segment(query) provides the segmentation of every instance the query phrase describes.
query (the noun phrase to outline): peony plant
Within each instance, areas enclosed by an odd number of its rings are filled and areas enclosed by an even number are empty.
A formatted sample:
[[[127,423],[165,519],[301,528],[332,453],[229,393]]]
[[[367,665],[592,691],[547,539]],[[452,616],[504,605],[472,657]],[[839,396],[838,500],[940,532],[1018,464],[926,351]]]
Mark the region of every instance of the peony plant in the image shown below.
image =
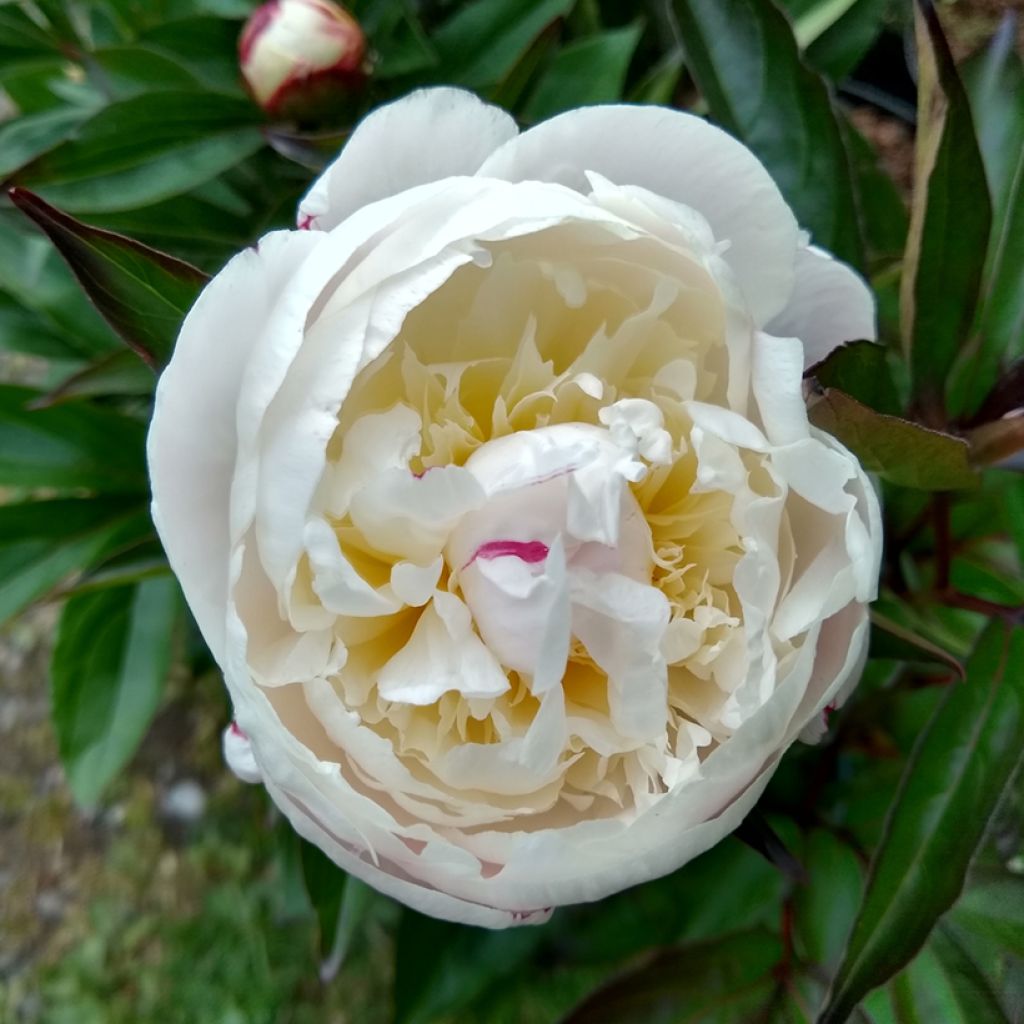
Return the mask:
[[[436,3],[198,0],[152,5],[14,0],[0,11],[0,165],[7,187],[0,250],[0,619],[29,615],[0,639],[2,761],[10,898],[3,910],[5,999],[18,1019],[164,1020],[352,1019],[369,1024],[638,1021],[993,1022],[1015,1019],[1022,940],[1020,737],[1024,735],[1020,351],[1021,64],[1012,20],[997,30],[990,5],[844,4],[821,0],[681,0],[630,11],[610,0],[446,0]],[[48,698],[57,756],[31,726],[38,707],[24,636],[56,620]],[[89,908],[81,880],[95,877],[104,902]],[[59,597],[59,620],[29,606]]]

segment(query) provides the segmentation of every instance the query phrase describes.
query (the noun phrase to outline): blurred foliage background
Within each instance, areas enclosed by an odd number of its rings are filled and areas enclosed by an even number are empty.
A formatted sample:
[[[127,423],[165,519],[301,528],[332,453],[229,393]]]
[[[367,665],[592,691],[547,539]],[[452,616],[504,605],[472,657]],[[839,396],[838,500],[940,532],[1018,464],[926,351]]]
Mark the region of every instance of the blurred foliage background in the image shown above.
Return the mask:
[[[319,121],[269,120],[244,93],[236,48],[250,0],[6,0],[0,4],[0,478],[0,787],[0,1019],[21,1024],[432,1024],[438,1022],[615,1024],[857,1022],[876,1024],[1000,1024],[1024,1021],[1024,792],[1016,771],[1024,744],[1024,484],[1017,472],[1024,443],[1024,77],[1019,26],[997,1],[961,0],[918,10],[899,0],[360,0],[349,5],[368,38],[371,73]],[[292,226],[296,201],[363,112],[420,84],[458,83],[513,111],[523,126],[581,104],[621,100],[669,104],[707,114],[758,152],[815,240],[863,270],[877,290],[884,347],[848,345],[808,380],[813,418],[856,450],[883,486],[888,547],[866,679],[818,747],[791,750],[748,826],[680,872],[593,905],[562,910],[546,926],[492,934],[422,918],[344,876],[282,826],[260,790],[241,786],[220,766],[219,733],[230,714],[214,667],[187,615],[150,523],[143,443],[156,374],[205,275],[271,228]]]

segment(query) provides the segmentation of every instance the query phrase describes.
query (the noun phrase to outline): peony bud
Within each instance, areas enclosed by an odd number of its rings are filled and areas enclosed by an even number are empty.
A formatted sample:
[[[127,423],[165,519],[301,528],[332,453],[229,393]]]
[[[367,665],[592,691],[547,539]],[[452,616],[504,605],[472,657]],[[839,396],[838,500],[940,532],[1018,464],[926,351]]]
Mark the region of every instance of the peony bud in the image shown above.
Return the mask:
[[[365,81],[365,38],[357,21],[344,9],[330,0],[269,0],[252,13],[239,39],[239,55],[242,74],[254,99],[270,114],[301,118],[318,115],[335,106]]]

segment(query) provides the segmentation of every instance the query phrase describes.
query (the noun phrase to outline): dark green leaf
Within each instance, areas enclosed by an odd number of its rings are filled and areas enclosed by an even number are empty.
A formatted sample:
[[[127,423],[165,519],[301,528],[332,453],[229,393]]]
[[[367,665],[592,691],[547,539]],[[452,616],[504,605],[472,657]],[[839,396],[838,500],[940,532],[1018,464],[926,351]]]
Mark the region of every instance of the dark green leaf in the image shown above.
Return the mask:
[[[328,957],[336,932],[347,880],[346,874],[317,847],[300,837],[299,841],[300,861],[303,882],[319,922],[321,954]]]
[[[782,947],[778,937],[767,932],[754,930],[707,943],[680,947],[659,953],[646,963],[598,989],[564,1019],[563,1024],[623,1024],[628,1021],[649,1024],[675,1024],[680,1021],[718,1020],[715,1014],[728,1007],[735,1013],[748,1013],[740,1020],[756,1020],[755,1010],[765,1008],[775,987],[771,972],[782,958]]]
[[[921,947],[938,918],[953,904],[962,889],[966,872],[1008,780],[1022,758],[1021,734],[1024,729],[1024,630],[993,621],[985,631],[967,665],[967,681],[950,688],[912,754],[888,816],[884,838],[873,859],[865,895],[840,968],[818,1024],[842,1024],[867,991],[891,978]]]
[[[122,349],[122,345],[87,298],[65,262],[49,241],[11,205],[0,216],[0,292],[6,293],[7,300],[0,300],[5,307],[15,307],[29,312],[40,334],[58,338],[69,351],[87,360],[99,354]],[[19,346],[18,351],[30,351],[34,349]]]
[[[129,346],[153,367],[162,367],[168,360],[183,319],[206,279],[196,268],[125,237],[81,223],[49,205],[25,189],[12,189],[11,200],[46,233],[67,261],[83,288],[111,326]]]
[[[94,112],[88,109],[62,106],[14,119],[0,126],[0,179],[5,178],[48,151],[53,149],[73,134],[77,127]]]
[[[989,980],[950,930],[940,926],[933,934],[929,942],[929,946],[941,967],[953,999],[959,1010],[959,1019],[965,1024],[980,1022],[987,1024],[1012,1024],[995,993]]]
[[[887,351],[884,346],[868,341],[853,341],[840,346],[832,351],[826,358],[806,371],[805,377],[814,379],[820,387],[838,389],[877,412],[894,415],[900,412],[900,404],[889,367]]]
[[[103,396],[139,396],[152,394],[157,380],[151,370],[130,351],[122,350],[102,357],[63,380],[52,390],[35,401],[31,408],[40,409],[74,399]]]
[[[0,428],[4,444],[0,448],[0,486],[51,489],[55,491],[90,490],[102,493],[146,493],[148,489],[144,455],[145,425],[140,421],[80,403],[71,403],[44,409],[29,408],[41,395],[29,389],[0,384]]]
[[[5,621],[33,602],[45,596],[70,575],[85,569],[126,545],[133,544],[152,531],[146,507],[126,506],[122,500],[60,499],[19,503],[0,506],[0,594],[0,622]]]
[[[1008,17],[988,48],[965,63],[962,68],[993,203],[993,223],[981,303],[975,327],[978,347],[964,364],[951,397],[955,412],[973,409],[995,380],[1001,364],[1024,354],[1024,63],[1016,49],[1016,21]]]
[[[863,250],[854,199],[851,166],[830,94],[824,80],[802,62],[789,24],[782,12],[764,0],[676,0],[673,4],[689,67],[715,119],[744,142],[763,160],[802,224],[812,232],[815,241],[848,262],[862,266]]]
[[[144,92],[162,89],[193,89],[202,84],[193,73],[178,60],[152,46],[139,45],[106,47],[95,52],[92,57],[106,84],[118,98],[125,98]]]
[[[802,865],[786,846],[784,842],[761,813],[755,808],[734,831],[734,836],[763,857],[791,881],[801,883],[806,882],[806,873]]]
[[[48,202],[72,212],[101,212],[131,209],[184,193],[215,177],[258,150],[263,144],[256,107],[243,99],[208,92],[167,90],[139,95],[111,104],[82,125],[75,138],[62,144],[18,172],[13,182],[38,190]]]
[[[524,115],[527,120],[538,121],[583,105],[620,101],[627,72],[642,32],[642,23],[636,24],[586,38],[565,46],[556,56],[541,78],[526,105]]]
[[[1004,952],[1024,960],[1024,878],[1007,874],[1002,877],[986,879],[969,887],[950,915],[950,920],[973,936],[983,935],[994,939]]]
[[[809,404],[809,416],[815,425],[833,435],[859,457],[864,467],[899,486],[931,490],[950,490],[977,486],[977,476],[969,461],[969,447],[963,439],[893,416],[878,413],[838,390],[827,387],[823,392],[812,397]]]
[[[841,128],[853,170],[854,194],[858,217],[870,268],[877,266],[886,267],[901,258],[906,242],[908,227],[908,217],[906,207],[891,177],[880,165],[878,153],[853,125],[845,118],[841,118]]]
[[[815,830],[807,835],[804,859],[808,883],[794,891],[794,938],[805,959],[827,970],[829,974],[835,969],[842,954],[844,943],[859,906],[865,871],[854,849],[827,831]]]
[[[901,288],[901,331],[917,399],[933,418],[941,417],[948,374],[968,339],[979,291],[991,221],[991,209],[985,174],[967,98],[930,0],[919,0],[915,8],[919,71],[919,102],[914,199]]]
[[[420,22],[414,5],[406,0],[373,0],[357,11],[361,25],[377,57],[373,70],[374,79],[381,81],[409,74],[436,66],[439,58],[433,44]]]
[[[157,709],[170,663],[174,626],[180,610],[179,590],[173,578],[147,580],[137,586],[100,591],[70,598],[61,617],[52,667],[53,691],[53,719],[62,760],[72,792],[82,806],[93,807],[106,787],[133,755]]]
[[[891,659],[914,662],[926,662],[940,664],[949,669],[962,680],[964,676],[964,667],[954,656],[933,642],[873,608],[871,614],[872,630],[869,657],[880,659]]]
[[[441,60],[441,72],[447,81],[478,90],[496,84],[506,76],[535,40],[552,22],[568,13],[576,0],[474,0],[457,12],[433,34],[433,40]]]
[[[817,22],[823,29],[812,39],[808,40],[805,54],[807,62],[837,82],[849,75],[871,47],[884,26],[889,0],[832,0],[817,6],[830,15],[829,23]]]
[[[683,942],[691,943],[720,937],[734,932],[776,925],[787,879],[761,855],[735,838],[722,842],[672,874],[609,897],[599,903],[560,910],[549,925],[572,960],[578,963],[605,963],[626,958],[651,947]]]
[[[490,985],[517,972],[526,958],[535,950],[543,935],[543,929],[536,927],[515,928],[502,931],[491,931],[454,924],[427,917],[410,910],[404,910],[397,937],[395,991],[395,1024],[430,1024],[441,1015],[454,1013],[466,1006]]]
[[[238,22],[219,17],[205,16],[192,16],[167,21],[147,29],[139,35],[138,44],[161,52],[182,65],[209,89],[219,93],[232,93],[240,97],[243,93],[237,57],[237,45],[240,26]]]

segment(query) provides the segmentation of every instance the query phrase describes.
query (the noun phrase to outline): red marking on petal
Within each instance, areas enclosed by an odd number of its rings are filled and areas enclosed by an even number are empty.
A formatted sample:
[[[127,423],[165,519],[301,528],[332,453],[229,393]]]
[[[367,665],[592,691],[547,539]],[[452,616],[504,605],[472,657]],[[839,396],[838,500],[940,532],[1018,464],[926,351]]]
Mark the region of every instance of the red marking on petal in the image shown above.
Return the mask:
[[[822,713],[825,726],[828,727],[829,720],[832,713],[836,712],[836,706],[834,703],[830,703],[824,708]]]
[[[310,230],[313,228],[315,217],[310,214],[305,214],[300,217],[297,225],[299,230]]]
[[[493,559],[504,557],[516,557],[528,564],[536,564],[546,561],[549,554],[549,547],[541,541],[496,540],[487,542],[480,546],[467,564],[470,564],[478,558]]]
[[[234,720],[230,723],[230,732],[234,735],[241,737],[243,739],[248,740],[248,736]]]

